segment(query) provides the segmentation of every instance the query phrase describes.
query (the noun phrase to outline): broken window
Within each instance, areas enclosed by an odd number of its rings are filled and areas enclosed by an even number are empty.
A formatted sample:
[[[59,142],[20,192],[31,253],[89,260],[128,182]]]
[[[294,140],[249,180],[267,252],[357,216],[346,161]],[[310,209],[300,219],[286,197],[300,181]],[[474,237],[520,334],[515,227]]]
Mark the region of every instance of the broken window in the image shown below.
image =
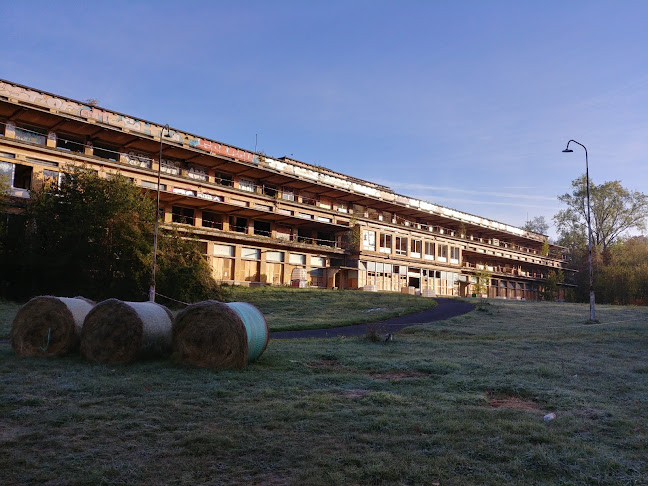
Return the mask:
[[[376,232],[372,231],[364,230],[363,233],[363,249],[365,250],[376,251]]]
[[[392,235],[390,234],[384,234],[384,233],[380,235],[380,252],[385,253],[391,253],[392,249]]]
[[[277,197],[278,193],[277,187],[275,185],[269,184],[264,184],[263,187],[263,193],[268,196],[271,197]]]
[[[24,127],[15,127],[15,139],[28,142],[35,143],[42,145],[46,144],[46,133],[44,129],[37,128],[31,127],[28,128]]]
[[[254,233],[255,235],[264,236],[268,237],[271,236],[271,224],[268,222],[255,220],[254,223]]]
[[[172,206],[172,221],[175,223],[194,225],[194,209],[177,206]]]
[[[72,152],[80,153],[84,153],[84,141],[82,138],[67,134],[57,134],[56,145],[57,148]]]
[[[222,173],[216,173],[215,176],[215,183],[221,185],[231,187],[233,186],[232,178],[232,174]]]
[[[307,191],[301,191],[300,195],[301,197],[301,201],[303,204],[312,205],[316,205],[316,197],[317,197],[314,193]]]
[[[397,236],[395,239],[395,253],[398,255],[407,255],[407,251],[408,239],[407,237],[401,237]]]
[[[411,241],[410,256],[415,258],[419,258],[421,257],[422,245],[422,241],[413,239]]]
[[[119,161],[119,153],[116,147],[105,144],[101,142],[94,142],[93,155],[102,158],[113,161]]]
[[[439,245],[439,250],[438,261],[443,262],[447,262],[448,254],[448,246],[446,245]]]
[[[433,242],[426,241],[425,244],[425,249],[424,258],[427,260],[434,260],[435,256],[435,243]]]
[[[230,230],[241,233],[247,233],[247,218],[244,218],[232,216],[230,218]]]
[[[202,216],[202,227],[222,229],[221,214],[205,211],[203,211]]]

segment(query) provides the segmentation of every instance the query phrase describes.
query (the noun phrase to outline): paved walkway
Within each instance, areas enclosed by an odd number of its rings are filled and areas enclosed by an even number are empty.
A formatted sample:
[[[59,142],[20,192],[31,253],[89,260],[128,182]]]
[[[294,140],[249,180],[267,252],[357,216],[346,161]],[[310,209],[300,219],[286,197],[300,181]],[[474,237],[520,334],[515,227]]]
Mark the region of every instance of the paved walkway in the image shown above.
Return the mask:
[[[271,332],[269,338],[274,339],[324,338],[343,336],[361,336],[365,335],[367,325],[377,326],[380,333],[394,333],[404,328],[409,326],[443,320],[470,312],[474,309],[473,304],[452,299],[437,298],[437,306],[419,313],[410,314],[375,323],[331,328],[293,331]]]

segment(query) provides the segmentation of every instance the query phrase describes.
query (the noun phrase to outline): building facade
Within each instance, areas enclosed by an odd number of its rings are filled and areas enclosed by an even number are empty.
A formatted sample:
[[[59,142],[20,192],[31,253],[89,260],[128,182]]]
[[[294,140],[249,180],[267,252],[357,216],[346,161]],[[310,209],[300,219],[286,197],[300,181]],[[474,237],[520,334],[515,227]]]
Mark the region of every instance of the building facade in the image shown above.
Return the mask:
[[[15,201],[29,199],[29,191],[47,182],[59,183],[66,168],[81,165],[94,169],[104,178],[119,172],[144,190],[156,194],[160,174],[160,203],[162,227],[174,225],[200,239],[216,280],[229,283],[290,285],[419,293],[423,295],[466,296],[480,292],[490,297],[537,299],[548,271],[566,270],[561,247],[549,244],[545,235],[397,194],[390,188],[286,157],[274,158],[95,106],[6,81],[0,80],[0,173],[8,178]]]

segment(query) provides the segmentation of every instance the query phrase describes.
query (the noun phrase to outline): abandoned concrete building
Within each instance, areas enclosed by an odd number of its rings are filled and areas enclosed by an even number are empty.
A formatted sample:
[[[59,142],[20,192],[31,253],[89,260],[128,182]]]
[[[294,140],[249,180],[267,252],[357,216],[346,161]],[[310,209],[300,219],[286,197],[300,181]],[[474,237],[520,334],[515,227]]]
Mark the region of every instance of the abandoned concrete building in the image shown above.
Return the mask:
[[[6,81],[0,80],[0,173],[7,176],[16,202],[29,197],[29,191],[48,181],[59,183],[67,166],[88,165],[105,177],[118,171],[155,197],[160,173],[160,199],[162,228],[177,225],[199,238],[216,280],[229,283],[289,285],[418,293],[429,296],[467,296],[478,292],[493,297],[536,300],[547,272],[564,268],[563,248],[548,243],[544,235],[395,193],[390,188],[286,157],[274,158],[95,106]]]

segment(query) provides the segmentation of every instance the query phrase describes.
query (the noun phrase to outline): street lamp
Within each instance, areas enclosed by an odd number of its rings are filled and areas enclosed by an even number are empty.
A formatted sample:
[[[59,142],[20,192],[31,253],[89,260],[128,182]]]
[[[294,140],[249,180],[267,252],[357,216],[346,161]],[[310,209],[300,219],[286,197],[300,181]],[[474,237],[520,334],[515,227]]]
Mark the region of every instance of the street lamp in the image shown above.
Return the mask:
[[[588,163],[588,156],[586,147],[582,144],[572,139],[568,141],[567,145],[563,152],[568,153],[574,152],[568,147],[571,142],[581,146],[585,150],[586,168],[586,180],[587,202],[587,213],[588,235],[588,252],[589,274],[589,287],[590,309],[590,321],[595,321],[595,298],[593,280],[592,257],[592,239],[591,220],[590,215],[591,211],[590,206],[590,195]]]
[[[155,217],[154,236],[153,261],[152,266],[152,274],[151,283],[149,291],[149,301],[155,302],[156,288],[156,265],[157,259],[158,237],[159,216],[160,200],[160,186],[162,161],[163,139],[165,137],[170,138],[170,128],[167,123],[162,129],[160,133],[160,142],[157,177],[157,193]],[[164,134],[165,128],[167,132],[165,136]]]

